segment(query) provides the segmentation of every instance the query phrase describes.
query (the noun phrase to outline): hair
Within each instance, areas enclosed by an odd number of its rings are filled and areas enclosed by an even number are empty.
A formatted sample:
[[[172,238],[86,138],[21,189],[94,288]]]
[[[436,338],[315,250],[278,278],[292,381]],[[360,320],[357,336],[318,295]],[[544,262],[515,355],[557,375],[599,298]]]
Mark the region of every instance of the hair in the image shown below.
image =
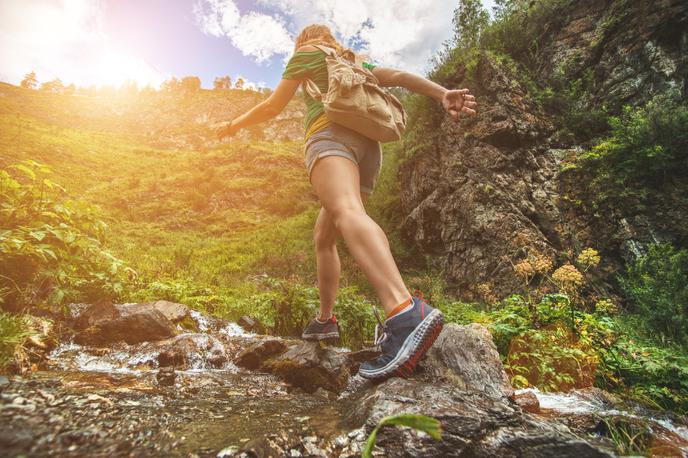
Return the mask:
[[[312,24],[303,28],[295,40],[294,52],[304,45],[309,45],[318,44],[327,46],[333,48],[341,56],[352,62],[357,62],[360,60],[369,60],[368,56],[357,53],[339,43],[332,33],[330,29],[327,25],[319,24]]]

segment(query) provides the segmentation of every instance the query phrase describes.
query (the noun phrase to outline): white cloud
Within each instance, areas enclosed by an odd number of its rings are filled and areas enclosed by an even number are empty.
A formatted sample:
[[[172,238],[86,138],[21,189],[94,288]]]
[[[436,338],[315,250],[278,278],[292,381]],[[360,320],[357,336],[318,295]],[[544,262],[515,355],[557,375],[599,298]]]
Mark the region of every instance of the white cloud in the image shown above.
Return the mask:
[[[399,68],[425,74],[430,68],[430,59],[442,48],[443,42],[452,36],[452,16],[457,4],[456,0],[397,0],[375,1],[353,0],[257,0],[260,5],[278,14],[282,14],[290,19],[290,30],[295,37],[306,24],[321,23],[328,25],[345,46],[351,46],[370,55],[373,61],[381,65]]]
[[[225,36],[230,39],[233,45],[245,55],[254,57],[258,64],[266,61],[276,54],[288,55],[293,48],[293,41],[280,17],[259,13],[254,11],[241,15],[235,3],[231,0],[197,0],[193,7],[194,14],[202,30],[209,35],[218,36]]]
[[[246,90],[250,89],[256,91],[258,91],[263,88],[267,87],[267,85],[263,80],[257,83],[249,80],[245,77],[240,74],[232,77],[232,87],[234,87],[238,79],[242,79],[244,83],[243,84],[242,89]]]
[[[134,80],[140,85],[150,84],[157,86],[166,78],[143,60],[120,50],[103,31],[103,3],[99,1],[79,0],[39,1],[3,0],[0,4],[0,59],[1,64],[0,79],[18,84],[25,74],[34,70],[40,82],[59,77],[65,84],[74,83],[81,86],[110,84],[118,85],[127,80]]]

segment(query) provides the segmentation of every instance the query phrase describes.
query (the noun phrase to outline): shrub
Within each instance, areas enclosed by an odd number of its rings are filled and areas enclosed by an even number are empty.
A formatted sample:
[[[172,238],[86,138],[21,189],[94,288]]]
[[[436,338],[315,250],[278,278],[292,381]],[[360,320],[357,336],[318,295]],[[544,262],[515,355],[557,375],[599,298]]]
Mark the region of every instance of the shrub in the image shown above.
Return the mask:
[[[8,313],[0,312],[0,374],[6,373],[12,369],[17,365],[22,346],[30,334],[28,328],[23,320],[21,316]]]
[[[642,108],[624,107],[620,117],[610,117],[611,135],[596,145],[588,152],[580,156],[577,161],[580,167],[592,175],[593,192],[600,194],[596,201],[601,202],[609,200],[614,203],[626,198],[644,199],[648,190],[658,189],[673,179],[681,179],[688,171],[688,107],[676,96],[664,95],[655,97]]]
[[[630,301],[635,311],[642,316],[653,329],[665,336],[676,340],[684,345],[688,345],[688,250],[684,249],[678,250],[669,244],[658,244],[649,246],[647,254],[637,260],[634,264],[627,266],[626,273],[619,277],[620,286]]]
[[[0,305],[9,310],[20,310],[29,305],[56,306],[71,301],[89,301],[105,297],[115,299],[122,293],[124,283],[135,273],[103,248],[106,225],[99,217],[96,208],[82,201],[70,200],[62,187],[47,178],[51,169],[34,161],[25,161],[9,167],[14,175],[4,170],[0,171],[0,216],[3,221],[3,228],[0,232]]]

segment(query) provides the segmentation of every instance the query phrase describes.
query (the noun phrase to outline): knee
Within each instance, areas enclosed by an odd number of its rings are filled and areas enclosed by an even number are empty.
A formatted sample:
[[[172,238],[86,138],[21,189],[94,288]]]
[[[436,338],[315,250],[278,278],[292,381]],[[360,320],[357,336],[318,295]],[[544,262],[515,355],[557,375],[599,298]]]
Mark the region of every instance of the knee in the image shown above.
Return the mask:
[[[331,213],[333,222],[338,231],[340,227],[348,221],[366,214],[365,210],[362,206],[358,205],[340,205],[328,210]]]

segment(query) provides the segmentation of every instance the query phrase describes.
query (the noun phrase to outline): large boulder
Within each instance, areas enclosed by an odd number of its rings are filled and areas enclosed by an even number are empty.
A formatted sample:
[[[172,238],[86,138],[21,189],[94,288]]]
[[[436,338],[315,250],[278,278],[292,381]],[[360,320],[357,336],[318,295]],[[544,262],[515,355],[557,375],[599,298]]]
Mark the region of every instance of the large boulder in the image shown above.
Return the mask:
[[[382,456],[407,457],[476,457],[481,456],[554,458],[603,457],[611,456],[577,437],[566,427],[541,420],[524,412],[516,406],[501,401],[474,390],[466,391],[446,382],[429,383],[419,380],[392,378],[345,401],[351,403],[351,412],[346,420],[353,424],[364,424],[367,436],[383,417],[403,413],[429,415],[442,421],[442,441],[436,441],[425,434],[408,429],[384,428],[378,433],[377,445],[381,450]],[[360,450],[360,445],[353,449]]]
[[[101,302],[85,307],[75,317],[74,327],[76,331],[75,342],[84,345],[101,346],[123,341],[129,344],[134,344],[149,341],[155,341],[168,338],[177,334],[176,326],[160,311],[156,307],[144,304],[130,305],[115,305],[105,302]]]
[[[504,400],[513,396],[514,392],[503,366],[498,352],[491,335],[484,326],[477,324],[462,326],[451,323],[445,326],[421,364],[428,377],[435,379],[444,379],[463,389],[477,391],[494,398]]]

